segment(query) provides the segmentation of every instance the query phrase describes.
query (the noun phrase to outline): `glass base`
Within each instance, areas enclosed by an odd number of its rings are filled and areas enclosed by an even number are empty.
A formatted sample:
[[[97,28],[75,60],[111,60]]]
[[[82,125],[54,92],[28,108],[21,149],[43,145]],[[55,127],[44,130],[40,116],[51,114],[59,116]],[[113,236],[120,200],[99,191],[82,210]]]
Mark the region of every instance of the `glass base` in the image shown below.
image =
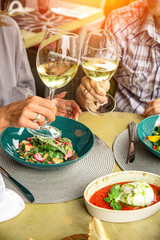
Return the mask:
[[[42,126],[41,126],[37,129],[35,129],[27,128],[28,132],[29,132],[34,135],[44,138],[50,138],[54,139],[59,137],[63,134],[62,133],[60,130],[53,126],[49,125],[44,125]]]
[[[105,96],[109,99],[108,100],[107,102],[100,103],[102,102],[96,101],[95,101],[91,103],[87,103],[86,106],[87,110],[92,114],[94,115],[101,116],[105,115],[111,112],[115,109],[116,105],[116,103],[113,97],[109,94],[108,94]]]

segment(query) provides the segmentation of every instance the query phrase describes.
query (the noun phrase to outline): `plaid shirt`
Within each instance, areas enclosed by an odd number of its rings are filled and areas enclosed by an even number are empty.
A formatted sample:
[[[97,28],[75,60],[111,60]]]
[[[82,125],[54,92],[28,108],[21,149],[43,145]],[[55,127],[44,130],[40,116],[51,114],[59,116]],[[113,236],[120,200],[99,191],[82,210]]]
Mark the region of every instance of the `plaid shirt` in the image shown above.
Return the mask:
[[[112,11],[107,18],[105,28],[109,28],[115,35],[118,43],[119,53],[119,65],[114,77],[118,84],[117,90],[115,95],[115,99],[117,104],[116,111],[129,112],[143,114],[144,111],[147,105],[146,103],[159,97],[160,97],[160,36],[156,30],[153,16],[148,12],[147,4],[147,0],[138,0],[123,8]]]

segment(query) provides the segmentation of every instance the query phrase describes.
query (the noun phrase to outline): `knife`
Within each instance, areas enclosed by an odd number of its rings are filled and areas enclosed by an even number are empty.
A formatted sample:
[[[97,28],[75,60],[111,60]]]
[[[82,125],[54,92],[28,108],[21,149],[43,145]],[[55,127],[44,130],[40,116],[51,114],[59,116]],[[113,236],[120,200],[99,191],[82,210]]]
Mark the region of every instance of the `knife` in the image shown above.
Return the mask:
[[[0,166],[0,172],[7,178],[16,185],[23,194],[27,197],[30,202],[34,202],[35,198],[34,200],[34,197],[30,191],[28,190],[18,182],[12,177],[11,176],[9,173]]]
[[[130,121],[129,128],[129,150],[128,154],[127,161],[128,164],[133,162],[135,158],[135,138],[136,124],[133,120],[131,123]]]

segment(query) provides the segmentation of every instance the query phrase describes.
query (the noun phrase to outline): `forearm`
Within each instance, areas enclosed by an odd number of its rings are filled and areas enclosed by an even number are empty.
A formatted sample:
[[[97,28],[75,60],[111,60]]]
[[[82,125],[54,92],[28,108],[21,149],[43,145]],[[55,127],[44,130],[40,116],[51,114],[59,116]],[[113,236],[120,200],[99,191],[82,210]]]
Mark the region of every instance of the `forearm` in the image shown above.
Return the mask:
[[[76,101],[82,110],[86,110],[86,102],[84,96],[82,95],[82,91],[80,89],[80,85],[77,89],[76,94]]]

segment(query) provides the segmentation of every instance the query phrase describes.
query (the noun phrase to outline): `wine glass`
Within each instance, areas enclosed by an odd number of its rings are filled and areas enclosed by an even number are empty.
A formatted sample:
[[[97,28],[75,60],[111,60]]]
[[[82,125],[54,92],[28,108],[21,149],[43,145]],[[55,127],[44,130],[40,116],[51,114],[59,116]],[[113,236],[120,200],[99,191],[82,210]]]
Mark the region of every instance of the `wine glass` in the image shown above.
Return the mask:
[[[52,100],[54,96],[56,89],[64,86],[72,80],[76,73],[78,69],[79,63],[79,36],[73,33],[55,29],[48,29],[46,32],[37,52],[36,63],[37,70],[40,78],[43,82],[49,89],[49,99]],[[37,129],[28,129],[28,131],[34,135],[46,138],[56,138],[61,136],[61,131],[53,126],[49,125],[47,118],[45,123]]]
[[[101,86],[101,82],[110,80],[115,72],[118,66],[118,49],[115,37],[111,31],[102,29],[92,31],[86,35],[82,48],[81,53],[81,59],[82,67],[84,71],[87,76],[95,81],[97,81]],[[87,102],[86,107],[89,112],[95,115],[103,115],[107,113],[111,112],[115,109],[116,103],[114,99],[110,94],[106,94],[107,100],[106,102],[94,101]]]

